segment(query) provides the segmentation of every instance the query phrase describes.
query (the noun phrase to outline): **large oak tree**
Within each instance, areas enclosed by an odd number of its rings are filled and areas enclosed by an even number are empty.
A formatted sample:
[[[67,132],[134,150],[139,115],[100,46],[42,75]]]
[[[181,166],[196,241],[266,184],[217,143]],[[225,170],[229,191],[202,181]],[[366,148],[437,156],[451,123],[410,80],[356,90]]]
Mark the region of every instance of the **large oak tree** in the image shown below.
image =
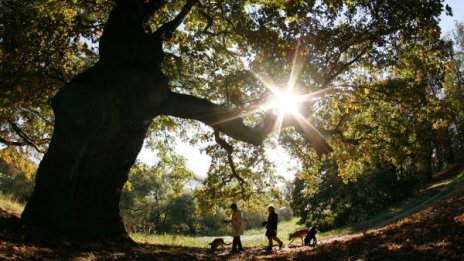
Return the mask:
[[[3,2],[2,29],[2,54],[6,62],[1,66],[6,89],[1,92],[2,107],[27,108],[27,112],[10,110],[19,117],[9,117],[8,112],[0,111],[2,117],[1,142],[10,146],[31,146],[40,151],[49,140],[49,145],[38,169],[35,190],[22,216],[25,222],[56,230],[66,234],[102,238],[126,236],[119,214],[119,200],[121,188],[127,180],[128,170],[135,162],[153,118],[163,115],[196,120],[212,127],[219,146],[231,153],[231,146],[220,133],[249,144],[260,145],[269,133],[275,130],[278,113],[259,111],[250,126],[249,112],[256,110],[268,94],[264,86],[272,79],[287,79],[302,94],[323,90],[335,84],[350,83],[350,67],[360,73],[393,65],[406,44],[430,40],[432,49],[439,32],[436,18],[443,8],[441,1],[364,1],[360,0],[288,1],[165,1],[120,0],[111,5],[108,1],[89,1],[50,2],[54,9],[47,13],[47,5],[8,1]],[[282,121],[282,127],[293,126],[298,134],[292,141],[308,146],[319,154],[326,154],[332,149],[310,124],[300,125],[301,120],[288,115]],[[354,142],[353,137],[342,129],[345,117],[325,117],[322,131],[338,142]],[[43,107],[53,94],[51,103],[55,117],[52,139],[26,127],[29,118],[50,122],[50,116]],[[73,57],[93,57],[86,42],[99,38],[99,59],[69,59],[67,50],[72,50]],[[328,104],[320,99],[305,105],[303,115],[308,118]],[[36,45],[27,42],[28,49],[18,50],[18,46],[29,39],[39,41]],[[357,89],[355,83],[344,90],[349,92]],[[39,124],[30,124],[42,131],[48,129]],[[25,22],[14,15],[19,5],[18,17],[31,19]],[[56,81],[67,82],[59,91]],[[34,18],[33,11],[43,14],[39,19]],[[29,92],[23,91],[27,85],[35,86]],[[107,19],[104,13],[111,10]],[[294,55],[298,45],[299,55]],[[336,99],[344,96],[330,95]],[[86,69],[76,75],[80,68]],[[29,116],[39,114],[42,118]],[[41,25],[49,29],[40,30]],[[57,58],[54,54],[65,54]]]

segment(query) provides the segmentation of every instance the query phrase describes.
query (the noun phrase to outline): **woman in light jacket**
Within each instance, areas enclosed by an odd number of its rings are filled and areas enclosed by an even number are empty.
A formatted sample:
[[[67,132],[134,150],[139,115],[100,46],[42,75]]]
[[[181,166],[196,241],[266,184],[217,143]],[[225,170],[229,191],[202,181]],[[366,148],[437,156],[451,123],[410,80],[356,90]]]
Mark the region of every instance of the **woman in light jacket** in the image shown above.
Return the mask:
[[[243,250],[241,242],[240,236],[243,235],[244,231],[243,217],[241,212],[238,208],[235,202],[230,207],[232,210],[232,217],[230,223],[231,221],[232,227],[232,234],[233,238],[232,247],[232,252],[235,253],[241,252]]]

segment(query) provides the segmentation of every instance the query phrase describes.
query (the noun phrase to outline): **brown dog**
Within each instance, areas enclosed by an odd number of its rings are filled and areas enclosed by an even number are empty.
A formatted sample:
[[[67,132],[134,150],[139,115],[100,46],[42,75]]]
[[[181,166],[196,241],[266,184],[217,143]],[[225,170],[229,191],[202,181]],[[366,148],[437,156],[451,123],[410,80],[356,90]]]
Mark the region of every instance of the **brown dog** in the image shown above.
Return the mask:
[[[289,240],[290,240],[289,244],[295,240],[295,239],[299,237],[300,238],[302,242],[302,246],[304,246],[304,238],[307,234],[308,233],[308,229],[306,227],[305,229],[301,229],[294,232],[290,234],[289,235]]]
[[[225,244],[227,243],[225,243],[223,238],[216,238],[210,243],[208,244],[211,245],[211,251],[214,252],[216,251],[219,246],[221,246],[222,250],[224,250],[224,245],[229,245],[232,243]]]

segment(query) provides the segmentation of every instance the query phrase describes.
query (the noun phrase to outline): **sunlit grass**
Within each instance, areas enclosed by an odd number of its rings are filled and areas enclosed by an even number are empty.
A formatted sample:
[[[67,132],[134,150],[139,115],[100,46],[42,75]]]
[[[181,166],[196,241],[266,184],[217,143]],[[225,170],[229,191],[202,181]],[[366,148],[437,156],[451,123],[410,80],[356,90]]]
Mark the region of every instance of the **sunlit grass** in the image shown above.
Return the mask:
[[[215,237],[195,237],[182,235],[168,234],[150,234],[138,233],[134,233],[130,235],[133,240],[140,243],[146,243],[162,245],[178,246],[199,247],[207,247],[209,242],[211,242]],[[228,242],[226,237],[225,239],[226,243]]]
[[[299,219],[297,218],[293,218],[293,219],[286,221],[282,221],[278,223],[278,232],[279,236],[285,235],[288,236],[288,234],[298,229],[305,227],[302,225],[297,224],[297,223]],[[265,227],[260,228],[247,230],[246,233],[248,235],[264,235],[265,231]]]
[[[4,194],[0,192],[0,209],[3,211],[19,217],[24,209],[25,205],[19,202],[12,197],[12,196]]]
[[[218,237],[222,237],[226,243],[231,243],[233,238],[229,235],[220,235],[212,237],[202,236],[195,237],[191,236],[178,235],[170,234],[151,234],[135,233],[130,235],[133,240],[139,243],[145,243],[161,245],[178,246],[192,247],[207,248],[209,247],[208,243],[210,243],[213,239]],[[267,242],[264,233],[261,235],[248,235],[246,234],[241,237],[242,245],[245,247],[252,247],[265,246]]]
[[[161,245],[180,246],[206,248],[210,246],[208,245],[214,238],[223,237],[226,243],[231,243],[233,238],[229,235],[208,236],[200,236],[196,237],[171,234],[152,234],[134,233],[130,235],[133,240],[140,243],[145,243]],[[265,236],[265,228],[261,228],[257,229],[252,229],[246,230],[243,236],[241,236],[242,245],[245,247],[263,247],[267,246],[267,239]],[[278,237],[286,244],[289,242],[288,238],[289,234],[297,230],[304,228],[304,225],[297,224],[299,218],[293,218],[292,220],[279,222],[278,227]],[[318,234],[318,240],[325,240],[334,236],[351,232],[349,229],[338,229]],[[301,240],[297,239],[292,243],[296,245],[301,244]]]
[[[351,225],[321,233],[320,231],[317,236],[319,243],[329,239],[346,235],[365,232],[371,230],[399,221],[404,218],[418,212],[451,195],[456,191],[462,188],[464,184],[464,171],[453,179],[437,182],[425,188],[406,200],[400,202],[380,213],[366,220]],[[212,237],[197,237],[177,235],[149,235],[137,233],[130,236],[137,242],[162,245],[181,246],[207,248],[209,243],[216,237],[223,237],[226,243],[230,243],[233,238],[229,235],[220,235]],[[246,230],[244,235],[241,238],[244,247],[266,247],[267,241],[264,228]],[[293,218],[292,220],[279,222],[278,229],[278,237],[287,245],[289,233],[305,227],[297,223],[299,218]],[[293,244],[297,245],[301,243],[300,239],[296,239]]]
[[[208,245],[214,238],[223,237],[226,243],[231,243],[233,238],[229,235],[221,235],[208,237],[202,236],[197,237],[168,234],[155,235],[153,234],[149,235],[141,233],[135,233],[130,235],[133,240],[137,242],[164,245],[195,247],[208,247]],[[240,238],[244,247],[265,247],[267,244],[267,239],[265,236],[265,228],[258,229],[254,229],[246,230],[244,235]],[[288,234],[305,226],[297,224],[298,218],[291,219],[293,220],[279,222],[278,227],[278,237],[286,243],[288,240]]]

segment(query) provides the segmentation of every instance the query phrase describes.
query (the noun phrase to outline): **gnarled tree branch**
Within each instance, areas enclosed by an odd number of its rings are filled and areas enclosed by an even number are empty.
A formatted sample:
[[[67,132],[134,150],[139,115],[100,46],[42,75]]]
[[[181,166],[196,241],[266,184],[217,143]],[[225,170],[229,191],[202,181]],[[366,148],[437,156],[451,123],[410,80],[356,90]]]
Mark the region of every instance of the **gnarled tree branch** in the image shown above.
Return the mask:
[[[207,100],[189,95],[181,94],[170,92],[165,102],[159,109],[160,114],[178,117],[188,119],[192,119],[200,121],[229,136],[235,139],[254,145],[260,145],[268,134],[272,131],[276,116],[272,114],[268,114],[261,123],[253,127],[246,126],[238,113],[229,110],[225,107],[215,104]]]
[[[234,177],[238,180],[241,184],[245,182],[245,181],[236,171],[232,156],[233,151],[233,147],[223,139],[220,136],[220,135],[219,131],[215,130],[214,129],[215,140],[222,148],[226,150],[227,154],[228,162],[231,169],[232,175]]]
[[[15,141],[11,141],[7,139],[0,136],[0,143],[2,143],[8,146],[23,146],[28,145],[22,142]]]
[[[261,145],[264,140],[271,132],[275,130],[277,116],[272,113],[268,113],[265,117],[262,122],[253,127],[247,126],[244,124],[240,113],[228,110],[227,108],[213,103],[205,99],[199,98],[189,95],[181,94],[170,92],[166,101],[160,109],[159,113],[161,114],[188,119],[192,119],[200,121],[227,135],[232,138],[254,145]],[[293,126],[299,132],[305,136],[319,155],[331,153],[332,149],[321,134],[314,127],[309,124],[305,124],[298,120],[292,117],[283,121],[282,127],[286,127]]]
[[[44,144],[49,141],[47,140],[49,139],[43,139],[39,141],[36,141],[32,139],[15,123],[11,121],[8,121],[8,122],[16,134],[23,140],[24,140],[24,144],[22,145],[28,145],[34,148],[37,152],[44,153],[45,151],[39,148],[39,146]],[[14,145],[16,144],[11,144]]]
[[[160,9],[165,5],[166,5],[167,1],[161,0],[148,0],[144,2],[143,9],[143,13],[144,23],[146,23],[154,13]]]
[[[217,36],[223,34],[231,34],[231,32],[227,31],[214,32],[210,31],[209,32],[210,27],[214,24],[214,20],[209,14],[202,10],[199,10],[200,14],[206,19],[207,23],[202,32],[202,33],[214,36]]]
[[[190,12],[193,6],[198,3],[198,0],[186,0],[186,4],[184,5],[182,9],[173,20],[164,24],[159,28],[156,30],[154,34],[158,36],[162,39],[167,39],[171,38],[174,31],[175,31],[185,18]]]

